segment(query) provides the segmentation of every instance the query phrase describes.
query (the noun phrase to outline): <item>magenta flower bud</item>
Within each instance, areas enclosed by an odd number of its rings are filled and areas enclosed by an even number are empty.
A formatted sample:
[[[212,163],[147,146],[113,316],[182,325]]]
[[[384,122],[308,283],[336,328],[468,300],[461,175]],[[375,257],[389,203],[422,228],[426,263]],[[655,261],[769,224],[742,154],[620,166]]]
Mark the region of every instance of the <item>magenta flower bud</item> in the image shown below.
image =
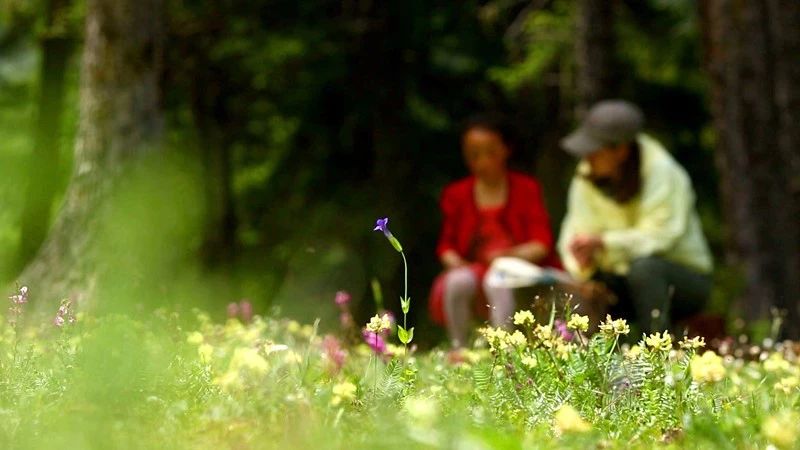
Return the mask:
[[[326,335],[322,342],[322,346],[326,357],[330,362],[333,370],[338,373],[342,368],[346,362],[347,352],[342,348],[338,339],[331,335]]]
[[[350,312],[344,311],[346,312],[341,312],[339,317],[340,319],[340,324],[343,329],[348,329],[354,326],[355,323],[353,318]]]
[[[351,300],[351,295],[346,291],[341,290],[336,292],[335,297],[335,302],[338,306],[342,307],[348,305]]]
[[[229,318],[237,318],[239,314],[239,307],[237,303],[230,303],[227,307],[227,314]]]
[[[556,330],[565,341],[570,341],[573,339],[574,335],[568,330],[567,325],[564,321],[557,319],[554,323]]]
[[[247,300],[245,299],[239,302],[239,311],[241,318],[244,323],[249,323],[252,319],[253,315],[253,311],[252,304]]]
[[[385,341],[379,334],[365,330],[363,330],[362,335],[365,343],[377,354],[381,355],[385,354],[387,350]]]

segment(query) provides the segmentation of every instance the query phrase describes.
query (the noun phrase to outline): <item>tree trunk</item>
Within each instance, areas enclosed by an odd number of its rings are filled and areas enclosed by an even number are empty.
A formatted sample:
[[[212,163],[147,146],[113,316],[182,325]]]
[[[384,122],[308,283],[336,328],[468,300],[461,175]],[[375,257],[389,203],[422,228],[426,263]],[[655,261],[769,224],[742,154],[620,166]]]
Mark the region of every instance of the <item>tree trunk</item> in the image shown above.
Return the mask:
[[[583,114],[590,105],[598,101],[611,96],[615,93],[614,59],[615,45],[614,20],[614,0],[579,0],[577,12],[577,27],[578,37],[576,41],[577,83],[579,99],[579,115]]]
[[[766,318],[773,306],[787,311],[787,336],[795,338],[800,336],[800,219],[800,69],[800,3],[795,0],[753,0],[745,2],[728,0],[704,0],[700,5],[705,44],[707,68],[712,82],[714,124],[717,132],[716,155],[720,173],[724,207],[729,229],[729,261],[743,268],[747,288],[740,302],[744,316],[750,318]]]
[[[50,222],[50,212],[61,174],[59,168],[59,143],[64,106],[65,76],[74,41],[65,29],[64,16],[69,5],[69,0],[48,0],[46,8],[46,30],[41,39],[42,62],[40,69],[40,88],[37,102],[38,111],[32,155],[28,170],[28,181],[24,206],[21,218],[21,235],[18,256],[19,267],[23,267],[34,255],[46,237]]]
[[[219,71],[201,54],[192,88],[192,103],[193,119],[201,141],[203,167],[205,184],[206,222],[203,250],[203,259],[208,266],[222,266],[229,269],[235,258],[237,221],[231,182],[231,149],[225,138],[225,125],[228,120],[223,91],[224,80],[215,74]]]
[[[101,201],[108,193],[128,160],[146,150],[156,147],[162,130],[162,116],[158,86],[161,70],[163,35],[163,0],[88,0],[86,7],[85,40],[82,58],[79,127],[76,141],[73,173],[62,207],[50,233],[35,259],[23,272],[20,281],[30,285],[41,303],[56,304],[59,298],[67,295],[78,298],[91,293],[94,272],[90,244],[97,225],[95,214]]]

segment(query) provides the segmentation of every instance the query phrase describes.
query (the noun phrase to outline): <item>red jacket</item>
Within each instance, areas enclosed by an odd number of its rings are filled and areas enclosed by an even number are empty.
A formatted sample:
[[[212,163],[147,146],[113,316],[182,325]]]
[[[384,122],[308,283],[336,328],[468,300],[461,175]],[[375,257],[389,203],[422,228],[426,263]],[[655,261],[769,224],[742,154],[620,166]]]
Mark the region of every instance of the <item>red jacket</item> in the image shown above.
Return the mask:
[[[553,237],[550,229],[549,218],[544,205],[539,184],[533,177],[510,171],[508,175],[508,198],[501,217],[514,241],[514,245],[535,241],[545,246],[549,254],[541,264],[546,265],[558,265],[557,259],[553,251]],[[447,250],[453,250],[464,258],[468,258],[473,241],[478,231],[478,213],[474,198],[474,187],[476,180],[473,175],[447,185],[442,193],[440,205],[443,215],[441,233],[436,252],[439,257]]]

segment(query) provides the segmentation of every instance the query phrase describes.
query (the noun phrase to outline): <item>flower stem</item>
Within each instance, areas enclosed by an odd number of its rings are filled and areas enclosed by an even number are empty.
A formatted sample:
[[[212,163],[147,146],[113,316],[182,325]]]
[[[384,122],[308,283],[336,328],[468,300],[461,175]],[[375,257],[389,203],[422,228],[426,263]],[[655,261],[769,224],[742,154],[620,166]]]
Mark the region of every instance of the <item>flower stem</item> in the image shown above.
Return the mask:
[[[408,287],[408,274],[407,261],[405,255],[403,251],[400,251],[401,255],[403,259],[404,267],[404,292],[403,301],[406,302],[408,301],[407,289]],[[407,313],[406,308],[403,308],[403,328],[408,331],[407,324]],[[407,342],[404,342],[404,363],[406,363],[408,359],[408,347]]]
[[[407,261],[404,252],[400,251],[401,255],[403,259],[404,267],[404,298],[407,298],[407,280],[408,276],[407,275],[408,271],[407,266]]]

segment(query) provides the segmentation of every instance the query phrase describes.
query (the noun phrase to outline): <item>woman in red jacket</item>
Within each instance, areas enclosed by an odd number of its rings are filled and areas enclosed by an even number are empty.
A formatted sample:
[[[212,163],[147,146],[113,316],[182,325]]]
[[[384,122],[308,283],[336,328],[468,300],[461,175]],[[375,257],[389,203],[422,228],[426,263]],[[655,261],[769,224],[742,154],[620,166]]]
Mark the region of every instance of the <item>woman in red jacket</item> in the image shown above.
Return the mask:
[[[483,279],[490,262],[499,256],[512,256],[542,265],[550,265],[556,261],[553,251],[553,241],[538,182],[532,177],[508,170],[507,162],[511,149],[500,121],[482,116],[469,122],[462,133],[463,158],[472,175],[446,186],[442,194],[441,205],[444,220],[436,253],[445,269],[434,282],[429,301],[429,310],[433,320],[447,328],[452,345],[457,348],[465,345],[473,312],[484,318],[488,315],[493,326],[504,326],[514,311],[513,295],[509,289],[491,288],[483,285]]]

